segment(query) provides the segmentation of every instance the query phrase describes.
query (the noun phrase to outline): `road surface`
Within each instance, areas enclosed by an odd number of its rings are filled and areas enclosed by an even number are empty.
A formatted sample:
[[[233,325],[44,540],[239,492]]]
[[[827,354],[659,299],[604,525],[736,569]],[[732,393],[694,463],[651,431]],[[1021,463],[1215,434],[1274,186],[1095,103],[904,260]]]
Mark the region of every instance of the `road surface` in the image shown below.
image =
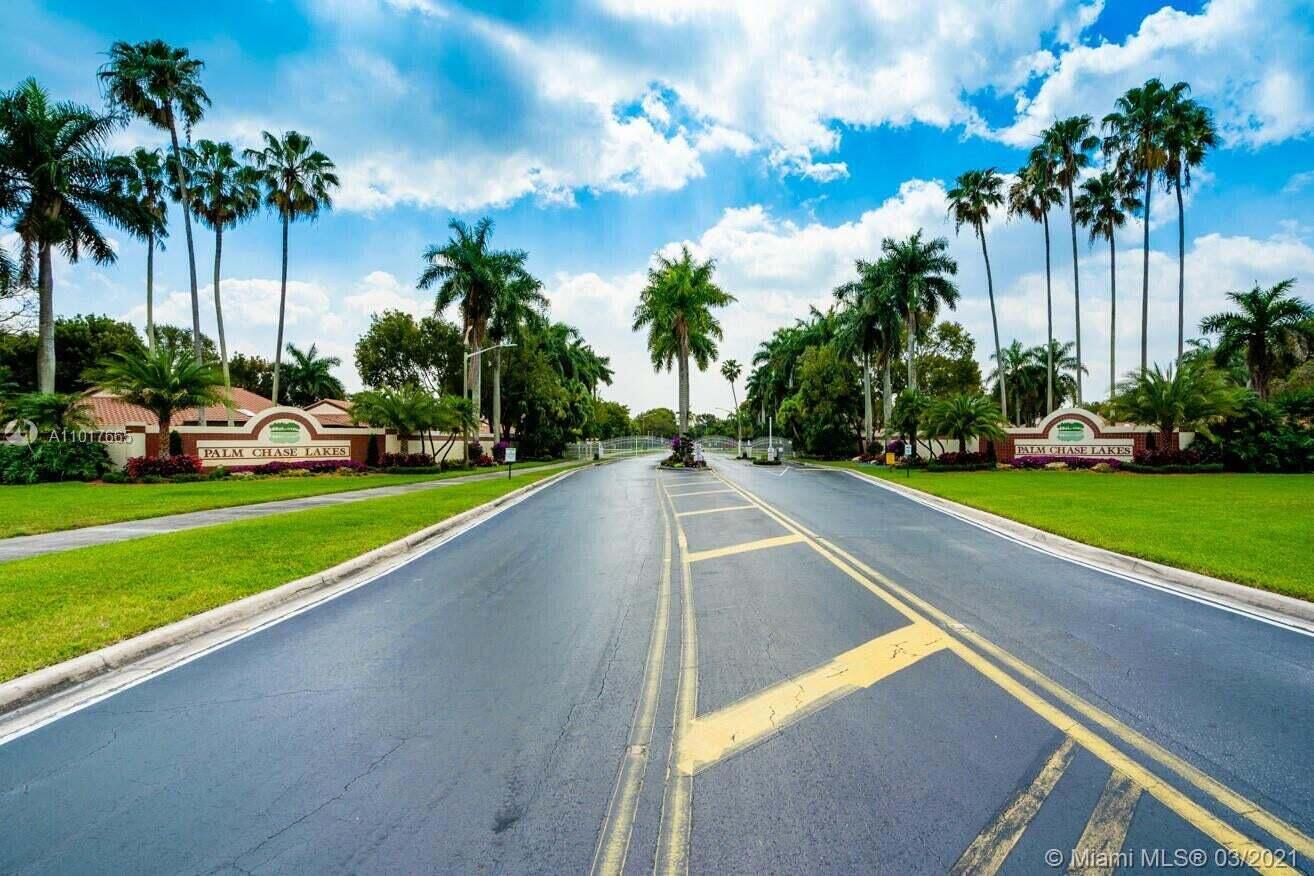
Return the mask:
[[[930,873],[1145,872],[1176,861],[1192,872],[1308,870],[1314,844],[1314,638],[1039,553],[841,472],[760,468],[723,460],[711,474],[655,471],[650,457],[577,472],[371,584],[0,746],[0,871],[77,873],[456,872],[833,872]]]

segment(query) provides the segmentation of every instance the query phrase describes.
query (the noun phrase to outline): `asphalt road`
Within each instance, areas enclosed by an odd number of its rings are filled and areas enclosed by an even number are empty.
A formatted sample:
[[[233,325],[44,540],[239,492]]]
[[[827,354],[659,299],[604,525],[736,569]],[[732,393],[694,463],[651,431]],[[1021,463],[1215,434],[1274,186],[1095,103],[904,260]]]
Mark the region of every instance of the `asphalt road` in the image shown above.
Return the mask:
[[[1309,870],[1314,845],[1314,638],[1041,554],[840,472],[766,469],[723,460],[712,474],[657,472],[650,457],[578,472],[371,584],[0,746],[0,872],[653,872],[1056,872],[1073,863],[1132,873],[1205,858],[1200,871],[1234,872],[1236,862]]]

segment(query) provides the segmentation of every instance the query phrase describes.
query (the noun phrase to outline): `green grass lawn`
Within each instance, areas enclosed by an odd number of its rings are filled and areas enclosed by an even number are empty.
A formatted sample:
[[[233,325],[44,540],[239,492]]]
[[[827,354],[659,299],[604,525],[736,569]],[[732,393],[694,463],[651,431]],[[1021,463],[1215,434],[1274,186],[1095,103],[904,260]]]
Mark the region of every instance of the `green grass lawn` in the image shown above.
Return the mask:
[[[320,476],[301,478],[280,478],[153,484],[51,483],[25,486],[0,486],[0,538],[33,534],[196,511],[463,476],[487,472],[456,471],[439,474],[404,475]]]
[[[1103,548],[1309,600],[1314,600],[1314,475],[1219,474],[1197,475],[1100,474],[1089,472],[1006,471],[938,473],[887,473],[883,467],[846,463],[827,463],[898,483]]]
[[[10,679],[332,566],[558,472],[552,471],[459,485],[455,487],[284,514],[0,563],[0,681]]]

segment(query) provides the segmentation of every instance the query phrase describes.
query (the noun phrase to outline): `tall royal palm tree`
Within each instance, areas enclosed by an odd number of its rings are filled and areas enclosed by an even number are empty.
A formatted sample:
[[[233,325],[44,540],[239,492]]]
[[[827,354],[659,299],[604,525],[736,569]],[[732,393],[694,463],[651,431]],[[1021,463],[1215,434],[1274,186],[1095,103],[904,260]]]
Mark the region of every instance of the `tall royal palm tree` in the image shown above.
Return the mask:
[[[279,216],[282,229],[282,259],[280,293],[273,382],[273,401],[279,402],[280,379],[285,321],[290,224],[301,219],[315,220],[321,212],[332,208],[332,190],[339,186],[334,163],[323,153],[314,149],[310,137],[295,131],[286,131],[280,138],[265,130],[262,134],[264,147],[258,150],[246,149],[244,155],[260,174],[266,206]]]
[[[153,350],[119,351],[100,363],[99,385],[115,393],[126,402],[144,407],[156,415],[159,431],[158,456],[168,456],[169,434],[173,414],[195,405],[202,413],[208,405],[228,402],[220,388],[221,374],[213,361],[196,362],[183,347],[161,343]]]
[[[340,358],[332,356],[320,356],[314,343],[304,352],[289,342],[286,347],[289,358],[286,385],[286,396],[293,405],[305,406],[326,398],[342,398],[345,393],[344,385],[332,373],[332,369],[341,365]]]
[[[988,294],[991,312],[995,351],[998,358],[1001,349],[991,270],[984,229],[992,210],[1001,206],[1005,200],[1002,193],[1003,181],[993,167],[988,169],[967,171],[957,178],[955,187],[948,192],[949,210],[954,219],[956,231],[966,224],[970,225],[980,240],[986,269]],[[1006,380],[1001,379],[999,387],[1001,412],[1006,420],[1008,416],[1007,389]]]
[[[722,363],[720,371],[722,376],[730,385],[736,420],[737,442],[742,442],[741,418],[737,396],[736,382],[742,373],[742,366],[736,359],[727,359]]]
[[[231,384],[220,288],[223,232],[252,216],[260,207],[260,173],[253,168],[237,161],[230,144],[200,139],[193,149],[184,151],[189,191],[191,196],[190,209],[202,223],[215,232],[213,290],[220,358],[225,389],[231,400]],[[231,403],[228,412],[228,426],[234,425]]]
[[[893,403],[891,371],[892,363],[898,351],[902,334],[900,309],[889,281],[889,262],[870,262],[860,259],[854,264],[859,277],[834,289],[834,295],[844,306],[836,336],[843,346],[862,353],[864,397],[864,448],[872,440],[874,432],[871,381],[871,369],[874,363],[882,369],[882,424],[888,423]]]
[[[1250,375],[1251,386],[1261,399],[1268,399],[1270,382],[1284,367],[1314,350],[1314,307],[1292,294],[1295,279],[1287,279],[1267,289],[1257,286],[1246,292],[1230,291],[1227,296],[1237,309],[1207,316],[1201,323],[1201,331],[1221,336],[1215,350],[1215,361],[1221,367],[1239,353],[1243,356]]]
[[[957,274],[957,262],[947,254],[948,242],[944,237],[924,241],[921,229],[904,240],[883,239],[882,244],[882,272],[893,300],[899,308],[905,324],[907,348],[907,389],[917,389],[915,365],[917,335],[933,322],[941,304],[955,310],[959,295],[958,286],[949,278]]]
[[[722,337],[722,329],[712,310],[732,304],[736,299],[716,285],[713,279],[715,264],[713,260],[696,261],[685,245],[675,260],[658,254],[654,266],[649,269],[648,281],[635,308],[632,327],[634,331],[648,329],[647,344],[654,367],[660,370],[669,370],[674,362],[678,366],[680,434],[687,435],[689,426],[689,363],[691,359],[704,372],[717,355],[716,341]]]
[[[1143,178],[1143,278],[1141,334],[1141,371],[1148,369],[1149,237],[1153,177],[1163,169],[1166,163],[1164,139],[1169,109],[1187,90],[1188,86],[1182,81],[1167,89],[1159,79],[1150,79],[1142,86],[1130,89],[1116,101],[1116,110],[1103,118],[1103,126],[1106,136],[1102,147],[1107,159],[1110,155],[1125,170]]]
[[[491,340],[499,345],[513,343],[522,338],[527,327],[535,320],[540,320],[548,305],[541,282],[518,266],[509,272],[499,276],[489,323],[489,335]],[[492,432],[496,440],[501,440],[502,434],[501,397],[502,351],[499,347],[495,352],[494,361],[492,411]]]
[[[1053,315],[1050,234],[1048,216],[1053,207],[1063,204],[1063,195],[1056,183],[1056,165],[1052,153],[1040,146],[1032,151],[1027,165],[1020,169],[1008,193],[1008,215],[1019,215],[1041,223],[1044,231],[1046,286],[1047,349],[1053,349]],[[1046,366],[1046,413],[1054,410],[1054,367],[1051,359]]]
[[[484,217],[470,227],[455,218],[448,223],[452,234],[445,244],[429,246],[423,254],[424,267],[417,284],[422,291],[437,288],[435,294],[435,312],[440,313],[453,304],[457,305],[461,315],[465,345],[477,351],[484,347],[489,337],[489,327],[497,312],[498,296],[514,284],[528,285],[532,279],[524,268],[528,255],[520,250],[495,250],[489,245],[493,229],[492,220]],[[474,355],[466,361],[466,383],[472,396],[476,418],[482,416],[481,398],[482,382],[481,355]]]
[[[155,39],[137,43],[115,42],[109,50],[110,61],[102,67],[98,75],[111,107],[129,116],[141,118],[153,127],[168,131],[170,136],[173,168],[183,214],[188,257],[191,303],[194,359],[199,363],[203,357],[197,272],[190,213],[186,206],[190,203],[178,130],[180,121],[186,134],[202,118],[211,101],[199,82],[204,63],[190,56],[188,50],[173,47],[161,40]],[[198,421],[204,413],[198,409]]]
[[[1110,399],[1115,394],[1117,377],[1116,362],[1116,248],[1115,237],[1117,230],[1125,225],[1128,214],[1140,209],[1141,203],[1136,194],[1137,184],[1134,177],[1117,168],[1107,169],[1082,183],[1080,191],[1073,203],[1074,221],[1089,228],[1090,242],[1103,238],[1108,242],[1110,258],[1110,310],[1109,391]]]
[[[159,149],[146,149],[138,147],[128,157],[129,164],[126,176],[126,193],[137,200],[150,221],[146,228],[147,261],[146,276],[146,331],[148,347],[153,350],[156,342],[153,309],[153,290],[154,256],[156,249],[164,250],[162,241],[167,235],[167,206],[166,195],[169,189],[163,155]]]
[[[1050,155],[1055,165],[1055,180],[1065,193],[1069,209],[1074,285],[1075,341],[1078,364],[1076,375],[1077,387],[1075,403],[1079,407],[1082,402],[1082,345],[1079,268],[1077,244],[1077,221],[1075,213],[1075,185],[1084,169],[1089,166],[1091,152],[1100,146],[1099,138],[1092,133],[1093,121],[1089,115],[1078,115],[1055,121],[1042,135],[1041,148]]]
[[[1185,242],[1183,188],[1191,185],[1191,169],[1201,165],[1208,150],[1217,145],[1217,134],[1210,111],[1192,99],[1180,96],[1168,104],[1165,132],[1163,137],[1164,155],[1163,174],[1170,188],[1176,195],[1179,231],[1178,240],[1179,260],[1177,362],[1181,362],[1184,345],[1184,252]]]
[[[37,382],[40,393],[55,392],[55,357],[53,291],[53,250],[58,247],[71,262],[77,262],[86,251],[100,265],[114,262],[117,254],[96,223],[100,221],[136,234],[143,232],[149,221],[138,202],[127,194],[123,179],[124,163],[104,151],[105,139],[122,124],[116,116],[99,114],[84,106],[65,102],[55,103],[35,80],[29,79],[0,96],[0,164],[8,178],[9,211],[22,244],[19,279],[26,286],[36,285],[38,292]]]

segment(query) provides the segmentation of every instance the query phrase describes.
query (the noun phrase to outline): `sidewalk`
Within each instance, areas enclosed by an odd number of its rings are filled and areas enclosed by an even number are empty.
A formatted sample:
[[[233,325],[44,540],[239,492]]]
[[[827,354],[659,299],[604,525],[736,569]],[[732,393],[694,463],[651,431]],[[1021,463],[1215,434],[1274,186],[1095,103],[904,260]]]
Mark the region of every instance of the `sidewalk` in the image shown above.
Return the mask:
[[[18,536],[0,540],[0,562],[25,558],[83,547],[97,545],[289,512],[403,494],[508,476],[506,469],[501,467],[488,473],[461,477],[313,496],[169,515],[27,536]],[[571,461],[515,469],[516,475],[567,467]]]

